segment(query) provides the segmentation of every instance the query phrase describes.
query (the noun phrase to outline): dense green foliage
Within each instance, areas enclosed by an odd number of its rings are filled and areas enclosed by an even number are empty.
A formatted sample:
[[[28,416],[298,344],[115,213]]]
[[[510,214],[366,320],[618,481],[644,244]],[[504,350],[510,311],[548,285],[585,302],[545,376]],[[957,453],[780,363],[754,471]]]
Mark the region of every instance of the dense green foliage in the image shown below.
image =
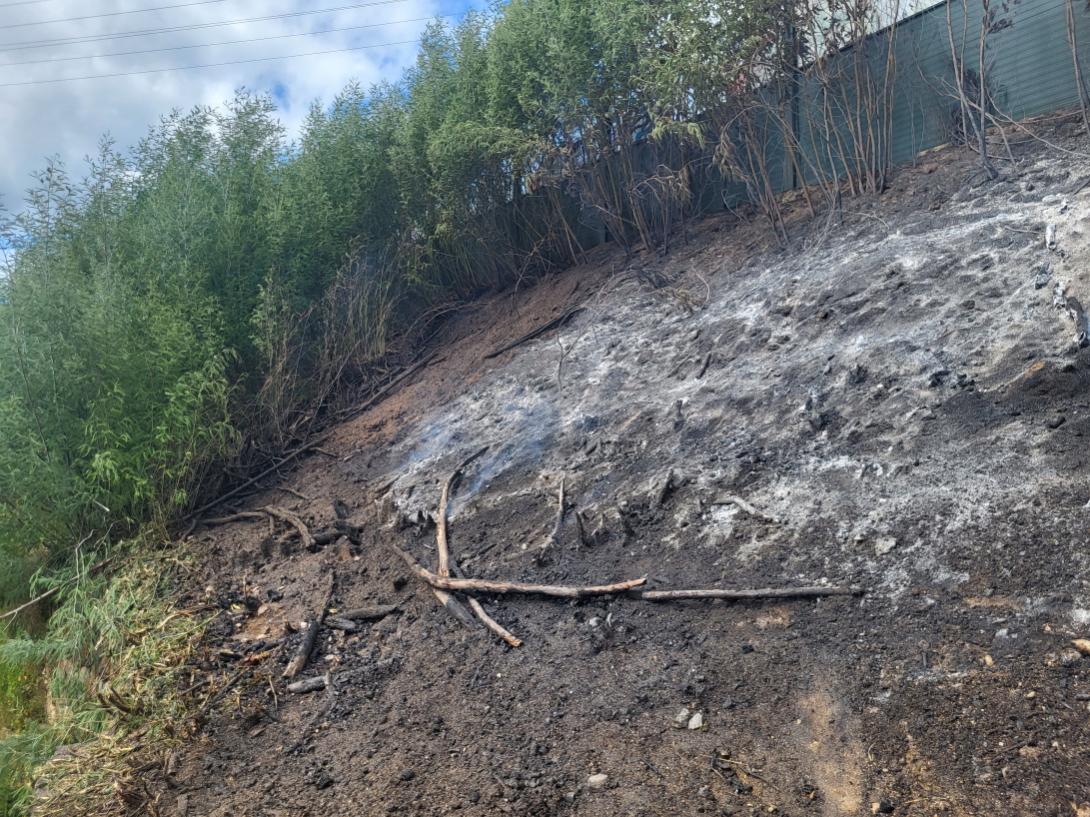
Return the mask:
[[[0,476],[0,605],[25,597],[30,573],[66,559],[75,541],[177,516],[217,487],[216,469],[240,455],[290,442],[347,385],[362,382],[389,339],[435,304],[499,286],[572,259],[579,252],[580,208],[618,241],[662,241],[668,228],[660,212],[687,206],[692,169],[684,166],[687,141],[665,136],[638,156],[632,149],[664,112],[669,126],[700,122],[726,78],[735,32],[718,0],[513,0],[490,15],[472,14],[454,28],[435,23],[425,34],[417,63],[397,86],[348,88],[327,107],[314,106],[297,143],[288,144],[269,99],[243,91],[222,108],[171,113],[127,154],[106,141],[79,179],[55,161],[43,171],[6,233],[9,253],[0,282]],[[707,74],[698,99],[690,91],[699,72]],[[714,47],[724,60],[707,59]]]
[[[35,813],[68,817],[131,814],[131,804],[124,801],[135,774],[130,760],[143,743],[152,749],[183,736],[185,709],[178,674],[204,623],[200,618],[171,611],[172,592],[181,564],[139,547],[127,558],[115,553],[116,569],[112,576],[86,576],[73,587],[40,636],[12,638],[0,645],[0,680],[16,672],[31,673],[40,692],[37,707],[23,713],[20,731],[0,734],[0,815],[24,814],[30,797],[27,781],[35,770],[51,795],[37,803]],[[80,754],[63,756],[45,767],[59,745],[80,744]],[[140,729],[140,741],[127,737]]]

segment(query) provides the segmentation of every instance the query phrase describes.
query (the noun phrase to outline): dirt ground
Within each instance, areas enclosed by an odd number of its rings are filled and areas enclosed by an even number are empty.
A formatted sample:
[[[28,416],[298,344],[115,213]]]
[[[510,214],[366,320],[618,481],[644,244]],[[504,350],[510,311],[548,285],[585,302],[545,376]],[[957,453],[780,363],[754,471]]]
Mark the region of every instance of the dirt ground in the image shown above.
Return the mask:
[[[1003,180],[982,184],[969,155],[950,149],[922,157],[880,200],[851,201],[842,226],[806,223],[798,201],[791,249],[776,248],[763,225],[716,217],[690,226],[688,239],[665,257],[600,249],[582,265],[541,284],[475,303],[445,324],[436,360],[385,401],[343,426],[289,475],[231,509],[275,504],[294,510],[316,530],[331,523],[340,500],[363,535],[314,549],[272,547],[263,520],[198,529],[193,537],[208,574],[189,600],[222,608],[194,676],[230,677],[246,655],[253,666],[171,769],[148,780],[166,817],[334,817],[338,815],[865,815],[1090,815],[1090,660],[1071,641],[1090,634],[1089,484],[1090,350],[1077,347],[1072,319],[1052,305],[1055,283],[1090,301],[1090,186],[1090,160],[1026,144]],[[622,596],[575,601],[484,597],[485,608],[525,642],[518,650],[456,622],[385,545],[392,541],[434,567],[434,515],[442,484],[458,462],[485,444],[490,449],[468,468],[451,504],[451,547],[468,574],[481,577],[581,585],[645,576],[654,587],[858,585],[865,596],[747,603],[693,602],[651,604]],[[336,694],[291,695],[279,677],[301,635],[292,631],[320,605],[332,571],[334,610],[396,602],[401,610],[352,634],[323,628],[306,676],[330,674]],[[576,305],[584,308],[562,327],[491,359],[485,355]],[[557,542],[545,548],[563,479],[570,507]],[[1049,136],[1070,150],[1090,152],[1090,141],[1059,130]]]

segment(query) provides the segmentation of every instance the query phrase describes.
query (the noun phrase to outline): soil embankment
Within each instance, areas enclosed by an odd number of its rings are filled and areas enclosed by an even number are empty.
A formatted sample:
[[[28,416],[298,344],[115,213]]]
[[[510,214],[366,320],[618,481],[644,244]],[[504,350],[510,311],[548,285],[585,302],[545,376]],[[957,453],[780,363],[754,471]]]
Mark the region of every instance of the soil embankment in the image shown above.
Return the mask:
[[[227,676],[240,655],[271,651],[174,765],[173,781],[152,780],[164,815],[275,817],[354,815],[863,815],[1084,815],[1090,811],[1090,660],[1071,646],[1090,632],[1089,468],[1090,350],[1077,347],[1071,318],[1052,304],[1057,281],[1084,303],[1090,298],[1090,160],[1032,155],[1012,178],[973,189],[971,159],[947,152],[899,176],[892,190],[834,228],[798,226],[799,246],[787,253],[769,245],[762,226],[705,221],[671,255],[624,258],[608,249],[548,283],[473,306],[448,324],[438,359],[388,399],[342,427],[282,483],[236,507],[286,506],[317,530],[334,522],[338,500],[361,534],[313,550],[270,547],[266,523],[244,521],[195,533],[209,572],[201,596],[222,605],[207,659]],[[490,450],[470,465],[450,504],[451,548],[468,575],[565,585],[645,577],[655,587],[860,585],[865,597],[754,603],[688,602],[654,605],[622,597],[563,602],[522,598],[482,599],[493,616],[525,642],[518,650],[455,622],[385,545],[394,542],[434,568],[434,514],[443,482],[460,461],[485,444]],[[300,636],[284,634],[320,604],[333,570],[335,610],[396,602],[401,610],[354,633],[323,628],[307,675],[331,674],[337,694],[288,695],[279,676]],[[577,305],[584,308],[558,328],[491,359],[487,354]],[[562,479],[571,508],[555,542],[546,547]]]

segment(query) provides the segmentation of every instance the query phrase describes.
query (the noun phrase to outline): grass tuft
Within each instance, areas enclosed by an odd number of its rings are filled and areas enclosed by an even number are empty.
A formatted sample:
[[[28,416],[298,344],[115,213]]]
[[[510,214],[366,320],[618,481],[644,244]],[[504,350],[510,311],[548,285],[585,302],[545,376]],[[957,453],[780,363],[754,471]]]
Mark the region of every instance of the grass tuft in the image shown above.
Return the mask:
[[[180,673],[205,628],[205,617],[175,609],[178,579],[190,571],[186,561],[142,546],[133,547],[112,576],[78,582],[53,614],[47,631],[41,639],[12,639],[0,644],[0,667],[51,666],[45,681],[44,721],[23,723],[23,729],[0,742],[0,814],[24,815],[31,809],[37,817],[119,817],[143,811],[155,812],[153,799],[140,780],[141,773],[164,762],[171,748],[182,739],[187,707],[181,695]]]

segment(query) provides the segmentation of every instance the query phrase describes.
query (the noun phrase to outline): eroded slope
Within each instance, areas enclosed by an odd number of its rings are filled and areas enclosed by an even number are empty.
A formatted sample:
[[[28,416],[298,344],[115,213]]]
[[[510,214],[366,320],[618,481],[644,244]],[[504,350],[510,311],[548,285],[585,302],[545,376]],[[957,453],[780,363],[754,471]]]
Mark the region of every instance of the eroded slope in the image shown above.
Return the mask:
[[[383,404],[348,424],[284,483],[312,500],[270,491],[251,504],[285,503],[316,525],[333,519],[332,499],[342,500],[365,531],[361,542],[281,555],[261,546],[266,527],[242,523],[197,534],[210,564],[207,595],[226,606],[217,636],[237,654],[275,649],[160,790],[162,812],[198,815],[488,815],[865,814],[876,804],[899,814],[1071,814],[1090,801],[1090,659],[1071,650],[1071,639],[1090,632],[1085,434],[1090,425],[1090,352],[1073,347],[1074,326],[1052,303],[1055,282],[1090,301],[1090,192],[1086,159],[1033,155],[1009,180],[972,189],[970,159],[947,153],[900,176],[893,191],[835,227],[800,226],[791,252],[771,248],[760,226],[697,225],[686,244],[665,259],[604,254],[544,285],[484,302],[450,324],[439,361]],[[469,469],[451,507],[452,547],[472,575],[582,584],[641,575],[663,587],[858,584],[867,596],[758,604],[684,603],[654,606],[623,598],[574,603],[508,598],[487,607],[526,643],[518,651],[459,627],[383,545],[393,541],[433,564],[435,534],[428,521],[450,469],[483,444],[490,450]],[[336,699],[286,696],[279,681],[284,625],[307,617],[333,569],[337,608],[398,601],[404,610],[357,634],[323,632],[312,671],[338,677]],[[576,304],[584,308],[561,328],[490,360],[486,354]],[[557,544],[542,550],[562,478],[573,509]],[[682,707],[703,716],[701,729],[675,728]],[[608,775],[602,789],[586,785],[595,773]]]

